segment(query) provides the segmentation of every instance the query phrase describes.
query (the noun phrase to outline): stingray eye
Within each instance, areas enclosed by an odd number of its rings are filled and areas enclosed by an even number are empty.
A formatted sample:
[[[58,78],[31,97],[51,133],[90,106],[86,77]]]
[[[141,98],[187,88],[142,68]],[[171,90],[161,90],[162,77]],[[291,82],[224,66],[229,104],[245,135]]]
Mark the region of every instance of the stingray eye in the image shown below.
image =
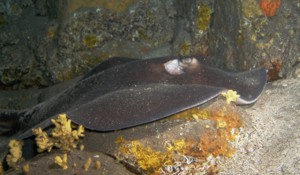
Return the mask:
[[[196,58],[191,58],[190,57],[181,59],[180,58],[179,65],[183,67],[187,67],[191,65],[197,65],[198,62]]]
[[[192,63],[192,58],[185,58],[180,61],[185,64],[189,64]]]

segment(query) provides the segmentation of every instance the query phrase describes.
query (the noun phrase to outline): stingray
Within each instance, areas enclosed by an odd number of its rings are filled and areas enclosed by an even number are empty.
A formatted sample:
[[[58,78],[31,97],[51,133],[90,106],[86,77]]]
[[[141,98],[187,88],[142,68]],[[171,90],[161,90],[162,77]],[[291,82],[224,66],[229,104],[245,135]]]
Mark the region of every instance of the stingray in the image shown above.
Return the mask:
[[[195,57],[164,57],[148,59],[135,59],[119,57],[111,58],[95,67],[74,85],[57,95],[46,101],[31,108],[20,111],[0,111],[0,135],[3,137],[13,135],[20,139],[30,136],[32,127],[40,127],[45,128],[51,125],[50,119],[61,113],[66,113],[68,117],[74,122],[82,125],[88,129],[98,131],[112,131],[131,127],[155,121],[179,112],[202,104],[214,98],[224,91],[231,89],[236,91],[240,96],[236,103],[243,105],[254,103],[258,98],[262,92],[265,86],[267,78],[267,71],[263,68],[255,69],[250,71],[237,73],[227,72],[211,66],[208,63],[208,59],[202,56]]]

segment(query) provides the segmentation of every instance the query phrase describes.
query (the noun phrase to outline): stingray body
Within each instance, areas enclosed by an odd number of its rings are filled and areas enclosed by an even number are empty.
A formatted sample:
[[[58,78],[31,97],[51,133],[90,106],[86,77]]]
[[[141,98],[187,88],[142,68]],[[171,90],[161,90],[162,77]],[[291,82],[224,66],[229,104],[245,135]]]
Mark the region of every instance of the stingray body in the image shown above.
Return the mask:
[[[51,124],[50,118],[54,117],[61,113],[66,113],[69,118],[77,124],[81,124],[86,128],[98,131],[108,131],[122,129],[154,121],[193,107],[204,103],[220,94],[223,90],[232,89],[237,91],[240,96],[237,104],[249,104],[255,102],[260,95],[266,84],[266,70],[262,68],[240,73],[229,73],[213,67],[208,66],[206,58],[201,56],[197,57],[165,57],[142,60],[117,57],[101,63],[87,74],[73,86],[45,102],[26,110],[20,111],[4,111],[0,113],[0,127],[2,132],[2,136],[13,129],[20,139],[31,135],[31,128],[35,126],[41,126],[43,129]]]

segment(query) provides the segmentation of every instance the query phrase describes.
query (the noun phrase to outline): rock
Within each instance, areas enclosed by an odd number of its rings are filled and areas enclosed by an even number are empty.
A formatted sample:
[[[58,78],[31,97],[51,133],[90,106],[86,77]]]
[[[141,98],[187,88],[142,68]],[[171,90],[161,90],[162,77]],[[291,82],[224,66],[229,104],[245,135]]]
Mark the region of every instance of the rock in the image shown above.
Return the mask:
[[[177,1],[173,0],[161,1],[112,0],[108,2],[104,0],[98,0],[94,2],[42,0],[38,1],[26,0],[12,0],[0,4],[0,89],[25,89],[33,87],[40,88],[62,82],[83,74],[100,62],[113,56],[121,56],[147,58],[154,56],[177,55],[193,55],[202,54],[211,56],[213,64],[223,69],[240,70],[246,70],[263,66],[273,71],[271,80],[293,76],[292,69],[298,62],[299,33],[297,29],[299,25],[298,9],[296,0],[282,1],[275,16],[269,17],[264,16],[258,2],[254,0],[246,0],[242,2],[235,0],[228,2],[205,0]]]
[[[44,175],[61,174],[69,175],[76,174],[87,174],[96,175],[100,174],[111,175],[129,175],[133,174],[126,169],[123,165],[117,162],[112,158],[102,153],[98,152],[89,152],[75,150],[67,154],[67,163],[68,167],[65,171],[54,161],[56,156],[62,156],[63,153],[56,151],[46,154],[42,154],[33,159],[29,161],[24,162],[19,165],[22,167],[25,165],[29,165],[29,174],[46,174]],[[19,170],[12,170],[4,173],[8,175],[10,174],[12,175],[18,173],[22,173],[22,168],[19,168]],[[92,161],[87,171],[84,170],[84,166],[90,157]],[[100,161],[100,167],[96,167],[96,161]]]
[[[229,159],[223,166],[221,171],[225,174],[300,174],[300,168],[299,163],[300,157],[300,153],[298,149],[300,138],[300,132],[299,128],[300,124],[300,78],[277,81],[268,85],[264,93],[261,97],[253,106],[245,109],[244,117],[245,119],[245,129],[238,142],[238,146],[236,154],[233,159]]]

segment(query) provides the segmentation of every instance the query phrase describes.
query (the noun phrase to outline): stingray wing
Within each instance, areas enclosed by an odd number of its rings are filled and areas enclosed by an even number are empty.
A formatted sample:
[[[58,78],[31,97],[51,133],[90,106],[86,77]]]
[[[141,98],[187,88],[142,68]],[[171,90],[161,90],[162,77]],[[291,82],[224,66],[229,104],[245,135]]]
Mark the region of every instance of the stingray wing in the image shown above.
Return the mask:
[[[72,119],[75,123],[82,125],[89,129],[100,131],[106,131],[122,129],[146,123],[160,119],[184,110],[202,104],[218,95],[223,89],[223,88],[205,86],[201,85],[184,85],[162,84],[150,84],[146,85],[141,85],[116,91],[99,97],[92,101],[74,110],[67,112],[67,116]]]
[[[100,63],[91,70],[86,74],[83,76],[81,80],[83,80],[92,76],[96,74],[104,71],[111,68],[118,66],[135,61],[140,60],[135,58],[121,57],[112,57]]]
[[[231,77],[231,83],[224,83],[224,88],[231,89],[235,90],[240,96],[236,103],[240,105],[244,105],[254,103],[258,99],[266,85],[267,79],[267,70],[264,68],[259,68],[261,69],[256,69],[249,71],[239,73],[231,74],[227,77]]]

